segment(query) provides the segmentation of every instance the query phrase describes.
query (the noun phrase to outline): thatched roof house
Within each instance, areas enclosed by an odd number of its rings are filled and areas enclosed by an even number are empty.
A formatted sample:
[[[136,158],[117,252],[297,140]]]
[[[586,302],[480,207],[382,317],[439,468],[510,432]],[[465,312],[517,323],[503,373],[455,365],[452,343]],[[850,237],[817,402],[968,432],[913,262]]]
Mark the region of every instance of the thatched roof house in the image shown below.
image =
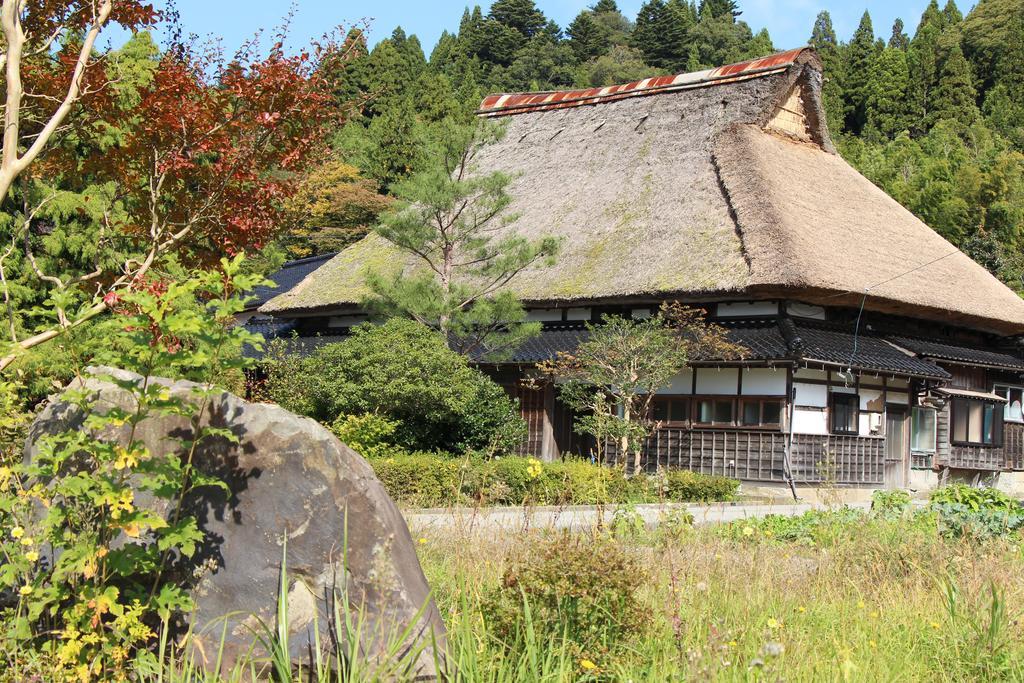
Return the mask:
[[[824,122],[820,99],[821,69],[813,50],[801,49],[719,69],[587,91],[489,96],[481,105],[481,115],[505,118],[508,128],[503,140],[480,152],[480,172],[501,171],[513,174],[511,211],[520,217],[507,228],[527,236],[555,235],[564,239],[557,266],[522,273],[511,285],[524,302],[540,305],[573,305],[669,296],[702,301],[740,296],[755,299],[794,296],[811,303],[857,306],[867,290],[866,309],[952,322],[1005,334],[1024,333],[1024,301],[857,172],[836,154]],[[365,294],[364,276],[367,267],[386,269],[400,263],[388,245],[373,234],[343,252],[296,287],[268,302],[261,310],[273,314],[323,311],[357,306]]]
[[[479,172],[502,171],[513,176],[510,230],[529,237],[558,236],[564,244],[556,265],[526,271],[509,283],[544,330],[503,362],[483,367],[517,397],[531,433],[522,451],[549,459],[570,452],[594,454],[594,444],[573,431],[574,417],[558,400],[553,383],[542,387],[519,381],[530,366],[587,340],[587,325],[610,313],[631,317],[650,315],[666,298],[697,303],[749,353],[741,361],[694,361],[652,398],[655,429],[644,450],[644,467],[682,467],[755,481],[929,487],[939,471],[990,477],[1024,470],[1024,301],[842,160],[831,143],[821,104],[821,67],[813,50],[801,49],[707,71],[578,91],[490,95],[478,113],[506,121],[505,137],[478,154]],[[340,340],[360,321],[366,271],[415,267],[373,234],[343,251],[290,290],[262,305],[261,312],[292,319],[307,347]]]

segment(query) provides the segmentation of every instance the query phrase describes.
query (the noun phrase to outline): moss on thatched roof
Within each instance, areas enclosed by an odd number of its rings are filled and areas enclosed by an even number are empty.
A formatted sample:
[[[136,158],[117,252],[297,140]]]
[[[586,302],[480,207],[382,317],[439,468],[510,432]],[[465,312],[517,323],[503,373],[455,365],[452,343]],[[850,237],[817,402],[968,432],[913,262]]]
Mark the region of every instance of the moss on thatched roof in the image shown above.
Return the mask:
[[[785,68],[745,75],[744,80],[714,80],[686,89],[549,110],[508,114],[506,136],[478,154],[480,172],[502,171],[512,175],[510,212],[519,216],[508,228],[528,237],[561,236],[563,248],[556,266],[534,268],[519,275],[509,286],[526,302],[549,305],[646,297],[787,297],[834,305],[859,305],[865,289],[870,287],[866,308],[953,321],[1005,333],[1024,332],[1024,302],[836,156],[820,111],[820,66],[812,51],[793,52]],[[365,271],[412,266],[380,238],[372,235],[342,252],[293,290],[272,300],[261,310],[276,314],[319,311],[357,306],[366,295]],[[807,130],[795,130],[791,122],[802,117]]]

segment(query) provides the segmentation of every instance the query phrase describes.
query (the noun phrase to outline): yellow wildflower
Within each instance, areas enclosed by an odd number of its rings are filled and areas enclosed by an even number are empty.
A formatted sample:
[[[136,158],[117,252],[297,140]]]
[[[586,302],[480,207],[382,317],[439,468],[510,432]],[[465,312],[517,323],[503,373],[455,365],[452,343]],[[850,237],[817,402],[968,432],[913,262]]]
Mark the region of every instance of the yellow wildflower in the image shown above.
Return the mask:
[[[581,659],[580,664],[581,668],[588,671],[592,671],[597,669],[597,665],[592,661],[588,659]]]
[[[15,526],[15,527],[11,529],[10,533],[12,538],[19,539],[23,537],[25,532],[23,528],[19,526]]]
[[[877,645],[876,641],[870,639],[868,644],[870,649],[876,649]]]
[[[941,624],[940,623],[936,621],[932,621],[930,625],[933,629],[937,630],[941,628]]]
[[[528,461],[527,474],[532,479],[536,479],[540,477],[542,473],[542,465],[540,461],[534,458],[529,458]]]
[[[422,537],[418,539],[418,541],[420,545],[424,545],[427,543],[427,539],[424,537]]]
[[[857,604],[857,606],[860,610],[861,609],[865,608],[866,605],[864,601],[863,600],[859,600]]]
[[[754,530],[751,526],[747,526],[743,528],[742,532],[744,536],[749,536],[753,535],[754,531]]]
[[[804,613],[806,612],[806,608],[802,605],[797,608],[799,613]]]
[[[138,460],[137,453],[128,450],[118,446],[116,450],[117,456],[114,465],[115,469],[125,469],[130,467],[134,467],[138,465]]]
[[[33,546],[35,542],[33,538],[27,536],[22,538],[20,542],[22,546],[28,547]]]
[[[39,559],[39,554],[36,550],[31,550],[25,553],[26,559],[31,562],[35,562]]]
[[[6,486],[9,481],[11,477],[12,473],[9,467],[3,466],[5,467],[0,467],[0,487]]]
[[[140,534],[140,529],[137,523],[132,522],[123,527],[124,533],[128,536],[132,538],[138,538]]]
[[[738,641],[732,640],[728,642],[728,647],[733,648],[737,646],[737,642]]]
[[[770,629],[776,629],[782,626],[781,622],[774,618],[769,618],[767,622],[767,627]]]
[[[27,596],[31,594],[34,590],[31,585],[26,584],[21,586],[18,593],[22,596]]]

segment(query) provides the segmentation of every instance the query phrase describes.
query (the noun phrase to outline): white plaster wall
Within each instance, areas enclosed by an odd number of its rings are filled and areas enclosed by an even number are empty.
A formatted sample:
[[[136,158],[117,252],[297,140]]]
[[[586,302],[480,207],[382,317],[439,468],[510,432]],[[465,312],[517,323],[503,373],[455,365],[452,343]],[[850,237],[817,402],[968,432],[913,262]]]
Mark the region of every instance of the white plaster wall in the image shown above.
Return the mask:
[[[656,394],[686,394],[688,395],[692,393],[692,379],[693,369],[686,369],[674,377],[668,386],[657,391]]]
[[[882,410],[883,407],[880,401],[883,393],[879,390],[869,389],[861,387],[860,392],[860,410],[868,410],[870,401],[876,401],[880,402],[876,406],[876,410]]]
[[[717,305],[717,315],[720,317],[730,317],[766,315],[776,315],[779,310],[779,306],[777,302],[767,301],[762,302],[743,302],[721,303]]]
[[[566,319],[574,321],[589,321],[591,318],[591,308],[569,308],[566,312]]]
[[[800,406],[827,407],[827,388],[823,385],[816,385],[794,382],[795,396],[795,405]]]
[[[938,477],[937,473],[929,469],[911,469],[907,483],[907,487],[916,491],[928,492],[935,489],[938,485]]]
[[[561,309],[532,309],[527,311],[526,316],[528,321],[542,322],[547,321],[558,321],[562,320],[562,313]]]
[[[829,377],[827,371],[812,369],[800,368],[795,370],[794,377],[798,379],[806,379],[825,380]]]
[[[824,320],[826,316],[824,307],[800,303],[790,303],[787,307],[787,312],[794,316],[799,317]]]
[[[738,380],[738,368],[697,368],[696,391],[699,394],[726,395],[736,395]]]
[[[757,368],[743,369],[742,382],[742,395],[773,395],[786,396],[786,382],[787,378],[785,369]]]
[[[878,436],[882,434],[884,429],[884,422],[882,414],[878,413],[860,413],[858,417],[859,421],[858,433],[862,436]],[[872,429],[872,422],[873,420],[876,428]]]
[[[793,413],[793,432],[800,434],[810,434],[823,435],[828,433],[827,416],[825,411],[794,408]]]
[[[886,396],[886,402],[901,405],[909,405],[909,394],[905,393],[889,391]]]

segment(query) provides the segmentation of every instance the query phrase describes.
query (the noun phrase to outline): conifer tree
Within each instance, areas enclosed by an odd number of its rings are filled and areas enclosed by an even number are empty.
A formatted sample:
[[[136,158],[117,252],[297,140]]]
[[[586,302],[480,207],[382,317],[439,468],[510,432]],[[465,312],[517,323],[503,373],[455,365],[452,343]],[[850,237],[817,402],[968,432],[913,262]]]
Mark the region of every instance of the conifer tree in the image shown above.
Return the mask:
[[[569,37],[569,45],[578,62],[584,62],[605,53],[609,46],[607,29],[594,18],[594,11],[584,10],[578,14],[568,26],[566,32]]]
[[[945,21],[936,0],[931,0],[924,12],[917,29],[908,49],[908,70],[909,74],[908,103],[915,133],[921,134],[927,131],[932,121],[930,113],[933,92],[938,83],[939,71],[939,44]]]
[[[957,26],[963,21],[963,17],[954,0],[948,0],[942,11],[945,28]]]
[[[822,88],[822,96],[828,127],[836,135],[844,129],[843,72],[843,62],[839,44],[834,30],[829,12],[823,11],[817,15],[808,44],[816,50],[822,62],[824,81]]]
[[[707,15],[713,18],[720,18],[727,17],[733,20],[741,14],[738,8],[738,3],[734,0],[701,0],[699,12],[701,16]]]
[[[906,50],[909,46],[909,38],[904,31],[904,24],[901,18],[896,18],[893,25],[891,35],[886,47],[902,50]]]
[[[847,48],[847,69],[844,87],[846,122],[846,128],[858,135],[863,128],[866,118],[866,109],[868,94],[868,82],[877,51],[870,15],[866,10],[850,43]]]
[[[878,141],[883,141],[892,138],[907,127],[907,113],[906,94],[908,83],[908,74],[906,53],[897,47],[887,47],[874,62],[869,79],[866,112],[865,137]]]
[[[965,128],[974,124],[979,117],[975,87],[969,64],[966,59],[958,42],[954,42],[942,65],[939,81],[931,107],[931,112],[935,121],[952,120]]]
[[[523,36],[529,38],[542,31],[548,23],[547,18],[536,6],[533,0],[495,0],[491,6],[489,13],[489,18],[517,31]]]
[[[682,9],[686,5],[675,0],[647,0],[640,8],[632,35],[633,46],[640,50],[646,62],[652,66],[665,71],[678,71],[685,60],[688,50],[687,40],[688,32],[692,24],[689,12]]]

